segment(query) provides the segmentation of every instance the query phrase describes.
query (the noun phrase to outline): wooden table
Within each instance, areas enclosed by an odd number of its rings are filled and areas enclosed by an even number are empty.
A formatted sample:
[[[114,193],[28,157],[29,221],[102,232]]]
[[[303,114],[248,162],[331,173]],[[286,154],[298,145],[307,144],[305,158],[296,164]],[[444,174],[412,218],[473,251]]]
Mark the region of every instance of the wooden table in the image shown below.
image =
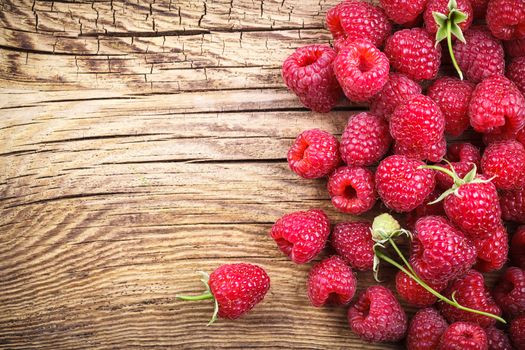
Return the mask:
[[[325,208],[334,223],[352,219],[333,211],[323,180],[301,180],[288,169],[285,156],[294,136],[308,128],[322,128],[339,136],[349,116],[360,108],[344,105],[327,115],[308,112],[284,86],[279,73],[282,60],[300,45],[329,42],[331,36],[323,27],[324,13],[339,0],[76,0],[0,0],[0,348],[92,349],[97,348],[305,348],[398,349],[400,345],[364,344],[347,328],[345,308],[312,308],[307,300],[305,282],[310,265],[296,266],[279,252],[267,234],[273,222],[285,213],[315,207]],[[220,321],[206,328],[212,309],[211,302],[181,302],[173,295],[202,290],[195,270],[210,271],[222,263],[243,261],[264,265],[273,281],[268,296],[254,311],[237,321]],[[359,274],[359,291],[373,283],[370,272]]]

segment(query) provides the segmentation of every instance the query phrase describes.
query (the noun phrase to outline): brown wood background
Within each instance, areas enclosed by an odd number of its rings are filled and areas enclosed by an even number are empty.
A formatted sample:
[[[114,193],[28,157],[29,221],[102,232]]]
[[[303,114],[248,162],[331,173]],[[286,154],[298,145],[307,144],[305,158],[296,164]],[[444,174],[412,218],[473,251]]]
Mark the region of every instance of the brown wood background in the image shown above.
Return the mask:
[[[288,170],[285,154],[292,141],[304,128],[322,128],[339,136],[347,119],[360,108],[344,105],[325,115],[308,112],[285,88],[280,77],[280,64],[297,46],[328,42],[331,37],[324,27],[324,14],[339,0],[56,0],[0,0],[0,348],[92,349],[97,348],[219,348],[398,349],[401,345],[364,344],[347,328],[345,308],[312,308],[307,300],[305,283],[309,266],[296,266],[281,254],[267,234],[273,222],[284,213],[315,207],[326,209],[334,223],[352,219],[333,212],[323,181],[303,181]],[[211,271],[221,263],[248,261],[266,267],[273,284],[267,297],[254,311],[235,322],[221,320],[209,328],[205,326],[212,312],[212,303],[176,301],[174,294],[202,290],[195,270]],[[370,272],[359,274],[359,291],[373,283]]]

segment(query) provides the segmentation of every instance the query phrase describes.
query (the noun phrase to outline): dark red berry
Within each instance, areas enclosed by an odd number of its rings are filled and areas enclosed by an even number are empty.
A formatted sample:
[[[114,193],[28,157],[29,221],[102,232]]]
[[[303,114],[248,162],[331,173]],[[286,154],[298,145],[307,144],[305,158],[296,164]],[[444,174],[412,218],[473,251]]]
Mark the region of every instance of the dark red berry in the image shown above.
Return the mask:
[[[513,140],[507,140],[493,143],[486,148],[481,161],[481,166],[484,174],[489,177],[494,177],[493,182],[499,190],[514,190],[522,188],[525,184],[525,147],[517,141]]]
[[[517,228],[517,229],[512,238],[510,252],[512,264],[522,269],[525,269],[525,226],[521,226]]]
[[[525,38],[525,3],[521,0],[491,0],[489,2],[486,17],[487,24],[494,36],[500,39],[504,40],[521,39]]]
[[[525,350],[525,316],[514,319],[511,323],[509,329],[510,339],[514,346],[518,350]]]
[[[442,335],[439,345],[437,349],[442,350],[488,350],[488,339],[484,329],[477,325],[465,322],[457,322],[450,325]]]
[[[502,216],[504,220],[513,221],[517,222],[521,224],[525,224],[525,188],[521,189],[512,191],[501,191],[500,196],[500,200]]]
[[[427,160],[431,162],[437,162],[441,161],[445,154],[447,146],[445,137],[443,137],[436,143],[422,146],[408,145],[398,142],[394,143],[394,153],[399,155],[403,155],[409,158],[421,160]]]
[[[473,241],[477,251],[477,260],[474,267],[479,271],[484,272],[488,272],[501,269],[506,262],[507,261],[509,245],[507,232],[504,226],[499,226],[501,227],[492,232],[487,238],[481,239],[477,239]]]
[[[488,350],[514,350],[507,335],[501,330],[493,326],[485,329],[487,335],[488,341]]]
[[[338,168],[329,178],[328,185],[328,191],[334,206],[338,211],[355,215],[359,215],[371,209],[375,204],[377,196],[375,189],[374,178],[373,172],[363,167],[345,167]]]
[[[407,350],[436,350],[442,335],[448,327],[448,325],[444,318],[439,313],[439,312],[432,308],[427,308],[418,311],[411,320],[408,330],[407,339]]]
[[[521,92],[523,94],[525,94],[525,56],[519,57],[512,60],[510,64],[507,68],[506,75],[517,87]]]
[[[415,281],[410,277],[402,271],[398,271],[396,275],[396,289],[400,297],[411,305],[417,307],[421,308],[430,306],[437,301],[437,297],[422,287],[419,283]],[[436,291],[439,292],[443,290],[446,287],[447,283],[443,283],[435,284],[430,283],[429,286]]]
[[[525,316],[525,270],[521,269],[518,267],[509,267],[500,278],[493,291],[494,299],[508,317],[513,318],[521,316]]]
[[[373,251],[374,241],[372,240],[371,229],[371,224],[363,221],[355,221],[353,222],[338,223],[335,227],[331,237],[331,243],[336,252],[354,269],[363,270],[371,270],[373,266],[374,250]]]
[[[423,13],[427,0],[380,0],[381,5],[390,19],[397,24],[409,26],[417,22],[419,15]]]
[[[521,39],[519,39],[507,41],[504,41],[505,53],[506,51],[507,56],[512,58],[517,57],[525,56],[525,38]]]

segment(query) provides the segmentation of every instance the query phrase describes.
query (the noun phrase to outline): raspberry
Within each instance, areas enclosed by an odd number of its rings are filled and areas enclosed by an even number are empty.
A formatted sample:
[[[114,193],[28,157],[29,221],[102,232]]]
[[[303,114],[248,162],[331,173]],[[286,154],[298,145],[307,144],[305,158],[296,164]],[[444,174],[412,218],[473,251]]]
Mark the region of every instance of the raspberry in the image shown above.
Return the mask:
[[[473,241],[477,251],[477,261],[475,267],[478,271],[487,272],[501,269],[505,263],[507,259],[509,246],[508,241],[508,235],[504,226],[501,226],[485,239],[478,239]]]
[[[503,47],[499,40],[493,37],[487,29],[483,27],[473,27],[464,33],[466,43],[456,40],[453,47],[453,52],[459,66],[462,71],[468,80],[474,83],[477,83],[488,77],[498,74],[503,75],[505,64]]]
[[[435,35],[438,29],[438,26],[433,16],[433,12],[437,12],[442,14],[448,17],[450,11],[448,7],[449,0],[429,0],[427,3],[426,8],[423,14],[426,29],[430,34]],[[456,0],[458,10],[467,15],[467,19],[465,21],[458,24],[459,28],[463,31],[467,30],[472,23],[474,17],[473,12],[472,6],[469,0]]]
[[[313,306],[318,307],[326,304],[341,305],[348,304],[355,294],[356,288],[356,279],[351,270],[339,256],[332,256],[315,265],[310,271],[308,279],[308,296]]]
[[[507,41],[504,42],[504,45],[507,56],[513,58],[518,57],[525,56],[525,38],[523,39],[519,39]]]
[[[437,162],[441,161],[444,156],[446,152],[446,147],[447,147],[445,138],[441,138],[437,143],[422,147],[415,147],[411,145],[407,145],[396,142],[394,146],[394,153],[399,155],[403,155],[412,159],[427,160],[433,162]]]
[[[513,349],[510,343],[508,336],[501,330],[497,328],[493,326],[485,329],[487,335],[488,341],[488,350],[511,350]]]
[[[393,113],[390,119],[390,132],[392,136],[400,146],[409,145],[413,149],[428,149],[428,147],[437,143],[443,139],[445,126],[445,119],[439,107],[430,97],[422,95],[416,95],[404,103],[400,104]]]
[[[505,190],[521,189],[525,184],[525,147],[520,143],[514,140],[502,141],[491,144],[486,148],[482,158],[481,165],[484,174],[490,177],[494,177],[493,182],[498,189]]]
[[[442,294],[450,299],[455,291],[455,298],[459,304],[469,308],[486,312],[500,316],[502,311],[496,304],[485,285],[484,279],[482,274],[474,270],[470,270],[468,273],[452,282]],[[437,302],[443,315],[450,323],[459,321],[475,323],[485,328],[494,325],[495,319],[490,317],[461,310],[456,307],[441,301]]]
[[[312,260],[324,247],[330,232],[330,224],[326,215],[322,210],[314,209],[306,211],[301,211],[288,214],[283,216],[273,225],[270,233],[271,237],[275,240],[280,250],[289,257],[294,262],[298,264],[306,263]]]
[[[523,224],[525,224],[525,188],[520,190],[510,191],[502,191],[500,195],[500,202],[501,206],[502,216],[504,220],[513,221]]]
[[[510,251],[511,259],[512,263],[516,266],[522,269],[525,269],[525,226],[519,226],[512,238]]]
[[[441,57],[441,46],[435,47],[433,38],[425,31],[419,28],[396,31],[386,42],[384,51],[394,69],[417,81],[422,80],[435,78],[439,69]]]
[[[427,197],[433,190],[435,186],[434,171],[427,169],[420,169],[419,167],[425,164],[423,162],[398,155],[394,155],[386,158],[380,162],[375,175],[376,188],[379,195],[387,207],[398,212],[407,212],[412,210],[422,204]]]
[[[342,91],[333,72],[332,64],[336,56],[336,52],[327,45],[312,45],[299,48],[283,62],[282,75],[285,83],[290,90],[295,93],[306,107],[315,111],[324,113],[330,111],[342,97]]]
[[[371,235],[371,224],[363,221],[356,221],[354,222],[350,222],[340,223],[335,226],[331,239],[331,243],[336,252],[354,269],[363,270],[371,270],[373,266],[374,251],[373,250],[374,242]]]
[[[377,196],[374,186],[374,174],[368,169],[361,167],[340,167],[329,177],[328,188],[332,203],[337,210],[349,214],[359,215],[371,209],[375,204]]]
[[[442,193],[438,190],[434,190],[425,200],[423,204],[422,204],[412,211],[407,214],[406,219],[406,226],[412,231],[418,219],[422,217],[431,215],[438,216],[445,216],[445,214],[442,201],[436,203],[431,205],[428,203],[435,201]]]
[[[518,0],[491,0],[488,5],[486,19],[488,26],[495,37],[504,40],[521,39],[525,38],[525,2]]]
[[[445,119],[445,132],[450,135],[455,136],[459,136],[466,130],[469,125],[468,109],[471,96],[475,86],[474,84],[451,77],[442,77],[435,81],[429,88],[427,93],[429,97],[433,99],[439,107],[443,114]]]
[[[494,298],[499,306],[502,308],[505,314],[512,318],[520,316],[525,316],[525,270],[515,267],[509,267],[500,278],[493,291]]]
[[[422,92],[421,86],[403,74],[391,72],[388,80],[381,91],[370,100],[370,110],[373,114],[384,117],[388,120],[395,109],[399,104],[407,100],[413,96],[421,94]]]
[[[474,14],[474,19],[483,18],[484,18],[486,13],[487,7],[489,0],[470,0],[471,4]]]
[[[448,282],[450,280],[463,274],[474,264],[476,255],[475,246],[465,237],[463,233],[450,224],[445,218],[438,216],[428,216],[420,219],[416,222],[414,238],[412,242],[410,263],[419,277],[428,282],[437,285]]]
[[[389,18],[394,22],[401,25],[406,25],[408,26],[414,24],[417,20],[420,14],[424,11],[427,1],[428,0],[380,0],[380,4],[386,13]]]
[[[442,335],[448,327],[448,325],[444,318],[433,308],[427,308],[418,311],[411,320],[408,330],[407,339],[407,350],[432,350],[436,349]]]
[[[349,119],[342,136],[340,148],[341,157],[346,164],[350,166],[367,166],[372,165],[379,161],[389,149],[391,141],[388,124],[383,118],[366,112],[364,112],[353,116]]]
[[[513,344],[517,350],[525,350],[525,316],[516,318],[512,321],[509,328],[510,338]]]
[[[335,137],[329,133],[318,129],[311,129],[303,132],[298,136],[288,152],[287,158],[290,169],[300,176],[307,179],[324,177],[329,174],[342,162],[339,153],[339,143]]]
[[[362,39],[353,41],[339,51],[333,65],[336,76],[345,94],[351,101],[358,102],[365,102],[381,90],[387,81],[390,67],[387,57],[370,42]]]
[[[525,94],[525,56],[513,59],[509,66],[508,66],[506,74],[508,78],[512,81],[523,94]]]
[[[408,302],[411,305],[421,308],[430,306],[437,301],[437,297],[436,297],[425,289],[418,283],[411,278],[402,271],[398,271],[396,278],[396,289],[401,298]],[[445,283],[435,284],[429,284],[429,286],[438,292],[442,291],[446,286],[446,281]]]
[[[437,349],[442,350],[488,350],[488,339],[485,330],[477,325],[465,322],[457,322],[450,325],[442,335],[439,345]]]
[[[403,338],[407,328],[407,317],[403,309],[390,290],[382,286],[376,285],[368,288],[360,296],[358,300],[348,311],[348,318],[349,324],[353,332],[366,341],[381,342],[394,342]]]
[[[345,1],[327,11],[326,20],[327,26],[336,41],[346,40],[351,41],[359,39],[364,39],[370,41],[376,46],[380,47],[391,32],[392,28],[390,23],[386,15],[382,9],[366,2],[352,1]]]

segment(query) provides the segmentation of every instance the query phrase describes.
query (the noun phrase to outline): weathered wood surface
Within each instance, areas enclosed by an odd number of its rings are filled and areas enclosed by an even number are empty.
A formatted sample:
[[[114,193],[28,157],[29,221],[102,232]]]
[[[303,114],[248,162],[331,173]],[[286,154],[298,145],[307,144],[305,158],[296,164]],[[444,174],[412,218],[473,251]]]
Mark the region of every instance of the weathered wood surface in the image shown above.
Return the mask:
[[[272,223],[284,213],[314,207],[325,208],[334,222],[352,219],[332,211],[324,181],[303,181],[288,170],[284,155],[293,138],[304,129],[318,127],[339,135],[349,115],[359,108],[346,105],[327,115],[309,112],[285,89],[280,77],[280,63],[296,46],[329,41],[330,36],[323,26],[324,13],[338,0],[248,0],[54,1],[0,0],[0,348],[34,348],[73,349],[154,347],[163,348],[313,348],[396,349],[401,345],[362,344],[348,329],[344,308],[313,309],[306,299],[305,282],[309,266],[296,266],[282,255],[267,234]],[[201,290],[195,270],[209,271],[224,262],[255,262],[267,268],[273,285],[264,302],[244,318],[234,322],[222,321],[206,328],[212,307],[208,302],[190,303],[175,300],[174,294]],[[359,274],[359,290],[373,283],[371,274]]]

